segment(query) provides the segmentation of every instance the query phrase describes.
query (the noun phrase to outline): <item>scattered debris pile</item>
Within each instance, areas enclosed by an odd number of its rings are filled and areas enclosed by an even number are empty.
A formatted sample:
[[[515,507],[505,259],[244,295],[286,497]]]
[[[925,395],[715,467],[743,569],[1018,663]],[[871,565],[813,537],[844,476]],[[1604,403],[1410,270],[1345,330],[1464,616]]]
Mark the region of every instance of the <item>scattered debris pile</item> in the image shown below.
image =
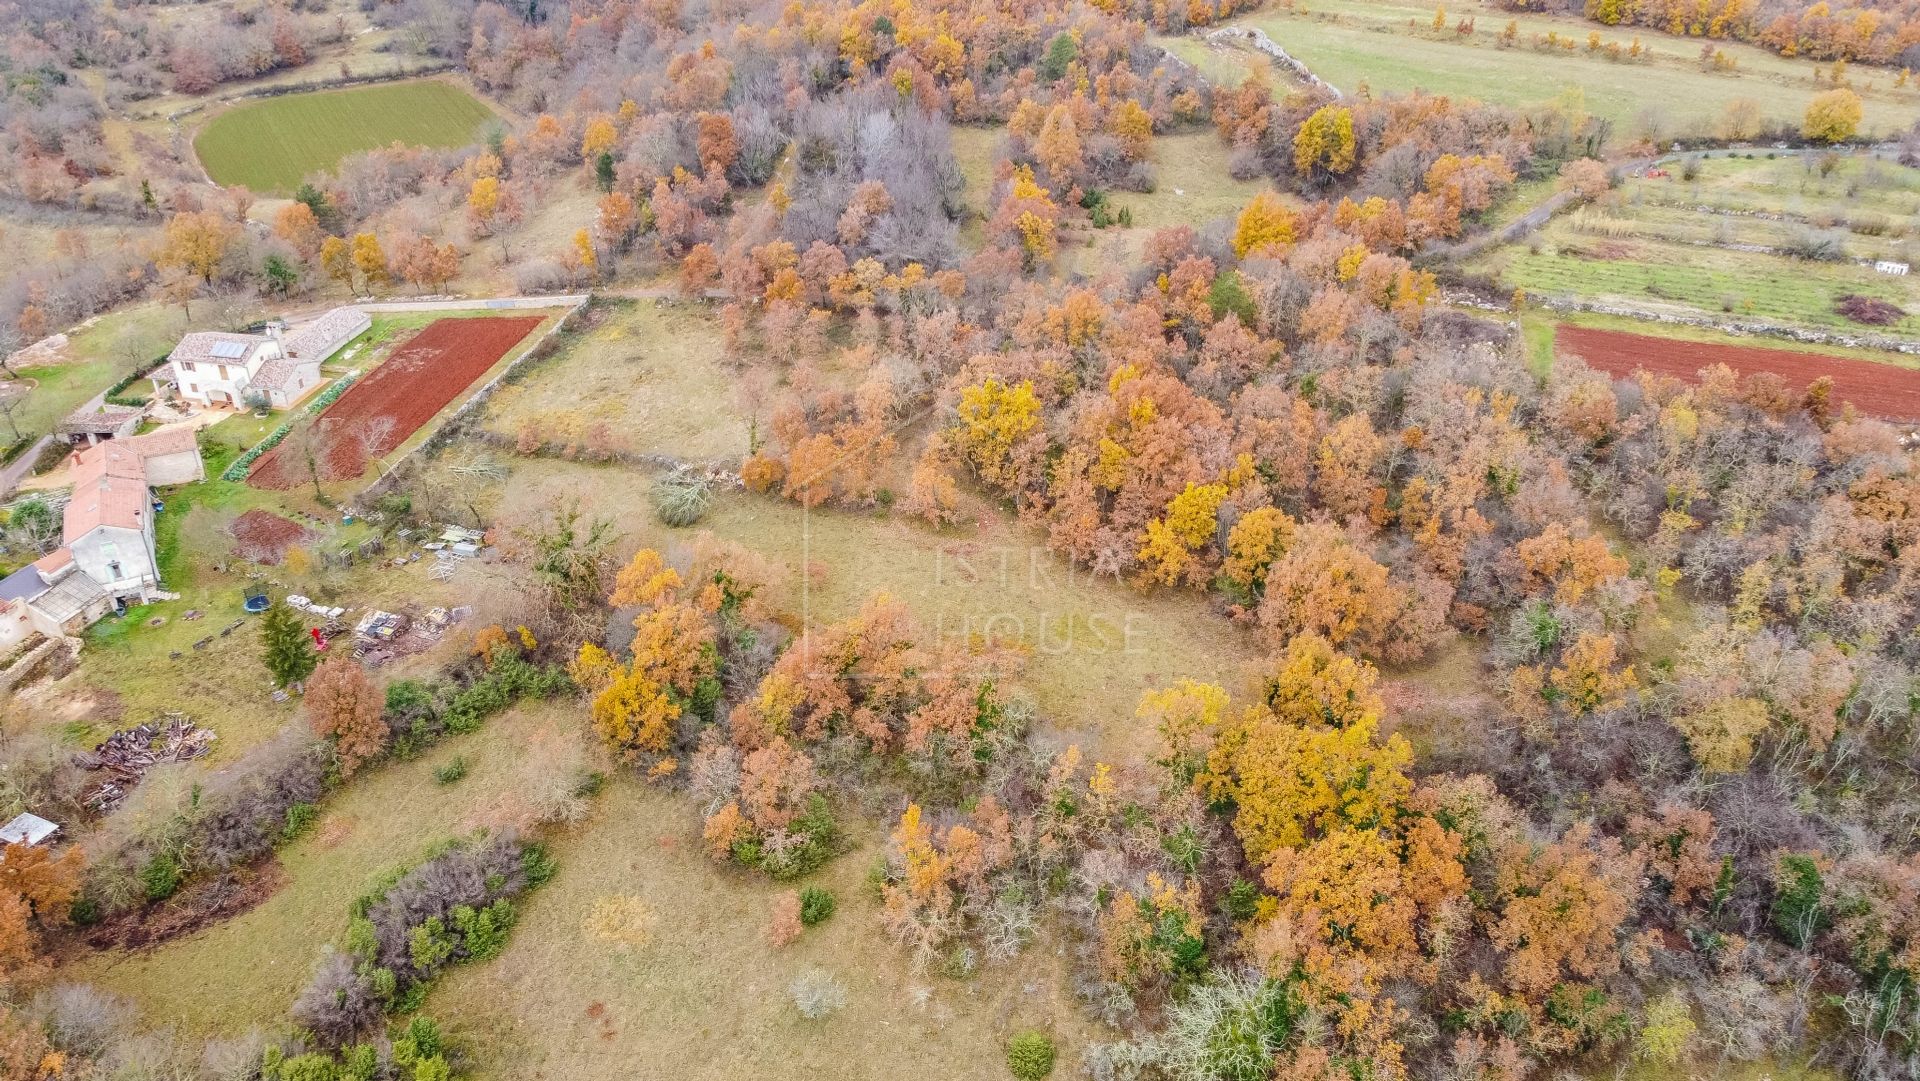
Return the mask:
[[[354,656],[370,667],[379,667],[398,657],[413,655],[425,651],[442,638],[449,627],[466,619],[471,613],[471,607],[462,606],[451,609],[435,606],[418,615],[371,610],[355,628],[356,644]]]
[[[190,761],[208,754],[216,737],[214,730],[199,727],[184,715],[176,712],[168,714],[164,722],[145,723],[116,732],[89,752],[73,756],[74,765],[103,775],[83,795],[85,805],[103,813],[118,804],[153,766],[161,763]]]

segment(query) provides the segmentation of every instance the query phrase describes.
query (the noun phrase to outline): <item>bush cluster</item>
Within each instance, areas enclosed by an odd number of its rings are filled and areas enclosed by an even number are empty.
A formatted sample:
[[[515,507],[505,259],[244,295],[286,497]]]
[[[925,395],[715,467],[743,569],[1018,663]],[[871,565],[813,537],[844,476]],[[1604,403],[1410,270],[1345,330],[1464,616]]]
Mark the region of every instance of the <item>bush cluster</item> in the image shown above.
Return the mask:
[[[352,905],[345,951],[329,953],[293,1006],[293,1019],[322,1046],[338,1050],[369,1031],[384,1012],[416,1010],[432,980],[448,965],[495,957],[504,947],[516,917],[513,899],[550,878],[555,866],[542,848],[509,835],[489,839],[447,842],[418,864],[394,869]]]

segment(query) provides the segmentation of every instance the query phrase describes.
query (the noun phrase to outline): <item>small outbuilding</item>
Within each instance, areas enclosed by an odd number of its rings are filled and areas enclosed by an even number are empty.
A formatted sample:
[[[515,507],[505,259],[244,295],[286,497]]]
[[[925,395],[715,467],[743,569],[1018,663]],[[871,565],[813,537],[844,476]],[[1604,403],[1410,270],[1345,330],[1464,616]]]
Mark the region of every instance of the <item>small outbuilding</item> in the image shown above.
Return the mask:
[[[145,414],[144,408],[106,403],[96,409],[82,408],[67,416],[57,427],[58,433],[71,445],[78,447],[90,446],[103,441],[131,437],[137,430]]]
[[[22,813],[0,828],[0,843],[38,845],[54,837],[61,827],[54,823],[31,813]]]

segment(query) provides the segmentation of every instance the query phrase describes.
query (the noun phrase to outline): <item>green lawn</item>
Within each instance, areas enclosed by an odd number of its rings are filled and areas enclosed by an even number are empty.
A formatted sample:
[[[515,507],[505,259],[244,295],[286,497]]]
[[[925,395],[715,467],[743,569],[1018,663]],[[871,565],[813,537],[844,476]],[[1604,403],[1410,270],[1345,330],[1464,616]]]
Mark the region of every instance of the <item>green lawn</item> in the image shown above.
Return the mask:
[[[1512,14],[1487,7],[1448,5],[1450,26],[1466,15],[1476,19],[1473,35],[1435,34],[1429,26],[1435,6],[1416,0],[1314,0],[1303,15],[1270,9],[1237,21],[1264,29],[1276,42],[1344,92],[1353,93],[1363,84],[1373,93],[1425,90],[1513,106],[1551,101],[1569,86],[1581,89],[1587,110],[1613,121],[1616,138],[1633,133],[1643,112],[1659,113],[1666,133],[1712,125],[1730,100],[1751,97],[1769,120],[1797,123],[1818,88],[1812,81],[1812,62],[1787,60],[1747,45],[1716,43],[1739,63],[1731,74],[1702,71],[1697,60],[1701,44],[1640,28],[1608,27],[1578,19]],[[1854,83],[1866,98],[1865,128],[1888,133],[1909,124],[1920,99],[1910,89],[1895,91],[1887,74],[1856,68]],[[1594,31],[1627,47],[1636,36],[1651,56],[1643,62],[1616,62],[1585,50],[1587,35]],[[1547,53],[1531,47],[1532,36],[1550,31],[1580,42],[1574,52]],[[1495,41],[1508,20],[1518,21],[1519,46],[1501,49]]]
[[[329,171],[346,155],[398,142],[419,146],[456,147],[474,142],[496,115],[484,104],[451,82],[431,79],[297,94],[247,103],[217,114],[204,125],[195,139],[195,149],[211,178],[220,183],[245,185],[257,192],[289,192],[311,173]]]
[[[186,325],[178,310],[151,303],[132,306],[94,320],[85,327],[70,332],[65,362],[21,369],[19,375],[35,384],[13,419],[23,435],[33,436],[51,431],[56,423],[135,367],[167,353]],[[143,381],[128,389],[130,393],[150,393],[151,386]],[[4,439],[11,440],[12,432],[2,429]]]

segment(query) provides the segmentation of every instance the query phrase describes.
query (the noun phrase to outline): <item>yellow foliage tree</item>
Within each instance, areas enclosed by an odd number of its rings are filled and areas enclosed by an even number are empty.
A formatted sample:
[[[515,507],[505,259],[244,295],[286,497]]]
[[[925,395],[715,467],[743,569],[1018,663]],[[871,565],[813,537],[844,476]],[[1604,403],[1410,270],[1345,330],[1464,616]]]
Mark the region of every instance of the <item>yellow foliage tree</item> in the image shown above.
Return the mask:
[[[1108,120],[1108,130],[1120,142],[1124,155],[1135,161],[1143,160],[1149,156],[1153,131],[1153,122],[1151,114],[1134,100],[1128,99],[1114,109]]]
[[[1040,404],[1030,380],[1008,385],[993,376],[982,382],[962,389],[958,410],[959,422],[953,434],[956,447],[984,481],[1002,487],[1014,480],[1012,456],[1016,447],[1039,428]]]
[[[1709,773],[1731,773],[1743,771],[1754,756],[1754,739],[1766,731],[1770,723],[1768,708],[1763,701],[1750,697],[1719,698],[1702,709],[1674,716],[1672,724],[1687,740],[1691,753],[1703,771]]]
[[[1171,772],[1178,784],[1189,785],[1205,766],[1207,757],[1230,706],[1228,692],[1216,685],[1183,679],[1171,687],[1144,693],[1136,710],[1139,719],[1153,723],[1161,741],[1157,763]]]
[[[1219,507],[1229,493],[1226,485],[1217,483],[1202,485],[1189,483],[1183,492],[1169,502],[1165,516],[1148,522],[1137,556],[1149,581],[1171,585],[1192,571],[1194,553],[1214,538]]]
[[[361,277],[370,287],[377,284],[386,284],[390,279],[386,255],[376,235],[370,232],[355,234],[352,243],[352,262]]]
[[[224,215],[214,211],[177,213],[166,225],[161,247],[154,262],[163,268],[178,267],[198,276],[210,284],[240,234],[240,227]]]
[[[591,705],[591,717],[596,732],[609,749],[630,762],[645,753],[664,753],[671,744],[674,723],[681,714],[681,707],[667,694],[667,689],[640,664],[629,666],[615,666],[606,685],[595,697]]]
[[[1337,176],[1350,172],[1356,164],[1356,142],[1351,109],[1329,104],[1317,110],[1303,122],[1293,141],[1295,172],[1304,177],[1321,172]]]
[[[1255,196],[1239,215],[1232,240],[1234,253],[1241,258],[1277,254],[1293,242],[1297,234],[1298,218],[1274,192],[1261,192]]]
[[[1617,644],[1613,635],[1582,632],[1563,653],[1560,665],[1553,669],[1549,681],[1568,711],[1577,714],[1611,711],[1624,704],[1625,694],[1639,685],[1632,666],[1617,667]]]
[[[1297,527],[1293,519],[1278,507],[1264,506],[1244,514],[1230,530],[1227,545],[1227,555],[1222,570],[1227,579],[1250,595],[1257,595],[1264,585],[1268,570],[1274,561],[1284,554],[1291,543]]]
[[[1857,132],[1863,117],[1863,105],[1861,97],[1851,89],[1837,88],[1822,93],[1813,98],[1805,112],[1802,125],[1802,135],[1811,140],[1829,143],[1837,143],[1853,137]]]
[[[346,286],[351,293],[355,288],[356,272],[347,241],[337,236],[327,236],[320,246],[320,259],[323,270],[329,278]]]
[[[673,600],[683,581],[677,570],[667,565],[659,552],[651,548],[643,548],[638,551],[616,575],[614,588],[609,597],[609,604],[616,608],[644,605],[650,606]]]
[[[618,130],[612,118],[604,115],[596,117],[589,122],[584,129],[581,146],[581,157],[591,166],[602,154],[611,150],[618,138]]]

